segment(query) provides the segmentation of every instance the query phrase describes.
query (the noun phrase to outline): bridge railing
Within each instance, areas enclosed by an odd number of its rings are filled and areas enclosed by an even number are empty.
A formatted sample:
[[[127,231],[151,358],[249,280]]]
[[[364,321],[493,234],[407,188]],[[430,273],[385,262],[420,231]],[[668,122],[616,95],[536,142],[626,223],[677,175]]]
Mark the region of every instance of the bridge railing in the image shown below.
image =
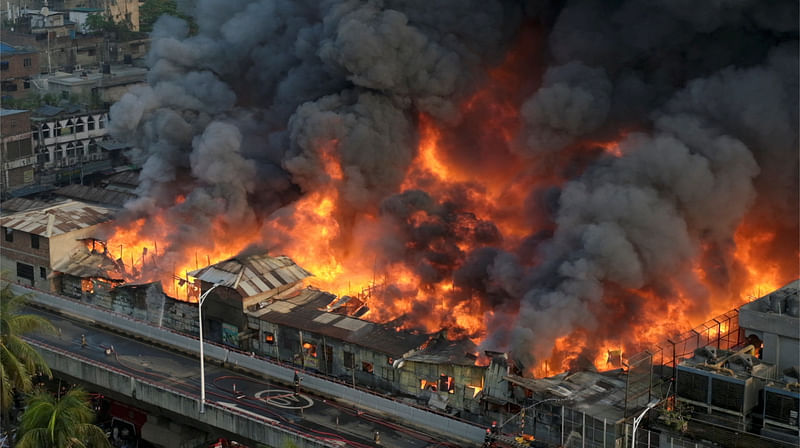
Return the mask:
[[[360,408],[366,408],[373,412],[398,418],[422,428],[446,435],[454,439],[480,444],[485,437],[485,429],[471,422],[402,401],[322,375],[304,371],[303,387],[318,394],[349,402]],[[92,321],[104,327],[134,336],[199,357],[199,341],[196,337],[182,333],[70,298],[29,287],[15,284],[11,286],[18,293],[32,292],[29,302],[40,307],[52,309],[85,321]],[[270,377],[289,384],[293,381],[294,371],[299,369],[297,366],[258,356],[206,340],[205,357],[262,376]]]

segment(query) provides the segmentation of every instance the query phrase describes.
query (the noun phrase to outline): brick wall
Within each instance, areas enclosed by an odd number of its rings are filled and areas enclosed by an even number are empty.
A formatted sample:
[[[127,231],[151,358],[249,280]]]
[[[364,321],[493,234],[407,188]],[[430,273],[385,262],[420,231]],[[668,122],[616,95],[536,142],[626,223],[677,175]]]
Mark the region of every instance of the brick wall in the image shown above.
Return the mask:
[[[32,284],[28,279],[17,276],[17,264],[21,263],[32,267],[34,280],[32,286],[45,290],[51,290],[50,283],[46,276],[50,274],[49,239],[38,235],[39,249],[33,248],[31,234],[16,230],[11,230],[11,241],[7,240],[7,229],[3,226],[0,230],[0,247],[2,247],[2,264],[3,276],[12,281],[27,284]]]
[[[29,53],[3,55],[0,59],[3,62],[7,62],[8,66],[1,71],[3,79],[20,78],[28,78],[34,75],[39,74],[40,70],[39,59],[39,54],[35,52]]]
[[[31,111],[24,111],[17,113],[4,115],[0,121],[0,134],[4,137],[31,133],[31,125],[30,121]],[[5,79],[5,71],[2,74]]]

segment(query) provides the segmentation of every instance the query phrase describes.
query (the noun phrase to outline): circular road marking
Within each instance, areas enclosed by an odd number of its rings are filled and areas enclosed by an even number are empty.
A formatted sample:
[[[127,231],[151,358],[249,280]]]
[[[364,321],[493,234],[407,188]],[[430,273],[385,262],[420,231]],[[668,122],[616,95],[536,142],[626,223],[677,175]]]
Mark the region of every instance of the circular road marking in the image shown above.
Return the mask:
[[[313,400],[309,397],[303,394],[299,394],[295,395],[293,391],[277,389],[266,389],[258,392],[254,395],[256,399],[262,400],[271,405],[286,409],[303,409],[313,406]]]

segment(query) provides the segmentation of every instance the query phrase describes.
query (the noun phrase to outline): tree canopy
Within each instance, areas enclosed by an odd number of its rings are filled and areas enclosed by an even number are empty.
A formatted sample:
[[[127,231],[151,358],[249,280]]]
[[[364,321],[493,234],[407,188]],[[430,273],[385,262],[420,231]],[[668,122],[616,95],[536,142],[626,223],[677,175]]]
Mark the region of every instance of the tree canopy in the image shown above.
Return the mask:
[[[111,446],[103,430],[93,424],[95,416],[90,404],[88,393],[81,388],[74,388],[57,398],[47,391],[39,391],[29,396],[26,401],[27,407],[22,416],[18,434],[16,448],[80,448],[107,447]]]
[[[2,378],[0,398],[0,409],[4,411],[8,409],[12,402],[14,391],[28,392],[32,390],[32,377],[38,372],[48,376],[52,376],[49,368],[39,352],[38,352],[20,336],[36,331],[55,332],[54,327],[48,320],[41,316],[29,314],[21,314],[20,309],[25,303],[27,297],[13,292],[9,283],[5,283],[0,291],[0,374]]]

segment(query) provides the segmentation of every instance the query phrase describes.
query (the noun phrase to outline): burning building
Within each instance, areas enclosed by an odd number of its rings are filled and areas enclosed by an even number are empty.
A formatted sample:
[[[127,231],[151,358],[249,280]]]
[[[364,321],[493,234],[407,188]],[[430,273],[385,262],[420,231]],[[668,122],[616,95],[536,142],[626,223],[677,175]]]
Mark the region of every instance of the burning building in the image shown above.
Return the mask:
[[[441,4],[414,0],[303,2],[202,0],[187,12],[195,18],[196,32],[180,19],[164,17],[154,26],[148,85],[135,87],[110,109],[110,132],[145,159],[136,194],[109,239],[109,246],[141,254],[168,273],[160,282],[172,296],[173,277],[232,257],[255,243],[288,256],[316,275],[311,283],[340,297],[374,284],[385,285],[370,299],[368,319],[376,323],[403,322],[402,329],[469,338],[481,348],[508,352],[526,374],[539,376],[606,361],[609,350],[631,353],[728,310],[757,294],[798,278],[797,2],[682,5],[673,3],[567,1],[537,4],[508,1],[454,1]]]
[[[51,276],[56,264],[71,257],[76,251],[86,253],[86,248],[81,240],[98,233],[101,226],[112,219],[116,211],[108,208],[70,200],[55,204],[2,216],[0,220],[3,235],[2,246],[2,261],[4,278],[45,290],[60,291],[61,287],[51,282]]]

